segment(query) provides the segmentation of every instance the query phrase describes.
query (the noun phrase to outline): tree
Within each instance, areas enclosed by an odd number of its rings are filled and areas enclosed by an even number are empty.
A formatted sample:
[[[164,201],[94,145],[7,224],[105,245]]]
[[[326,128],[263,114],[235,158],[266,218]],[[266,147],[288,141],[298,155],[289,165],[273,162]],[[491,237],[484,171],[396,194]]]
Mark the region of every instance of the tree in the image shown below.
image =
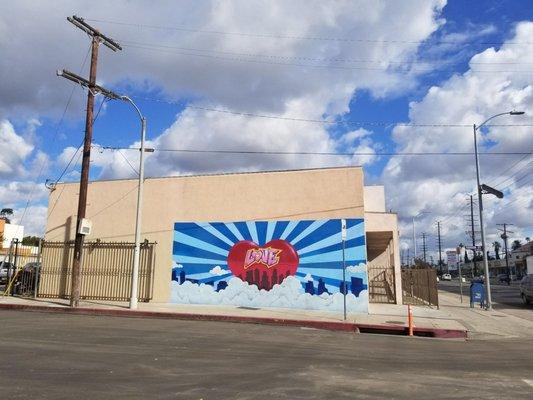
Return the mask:
[[[513,251],[516,250],[522,246],[522,244],[520,240],[514,240],[512,243],[511,247]]]
[[[528,244],[531,240],[531,238],[530,237],[526,237],[525,239]]]
[[[498,261],[500,258],[500,254],[499,252],[501,248],[501,246],[500,242],[496,241],[492,243],[492,247],[494,248],[495,253],[495,257]]]
[[[5,220],[7,224],[11,223],[11,221],[9,217],[13,215],[13,209],[11,208],[2,208],[0,211],[0,219],[1,219]]]
[[[39,244],[39,240],[42,238],[35,236],[25,236],[22,240],[22,244],[24,245],[33,246],[38,246]]]

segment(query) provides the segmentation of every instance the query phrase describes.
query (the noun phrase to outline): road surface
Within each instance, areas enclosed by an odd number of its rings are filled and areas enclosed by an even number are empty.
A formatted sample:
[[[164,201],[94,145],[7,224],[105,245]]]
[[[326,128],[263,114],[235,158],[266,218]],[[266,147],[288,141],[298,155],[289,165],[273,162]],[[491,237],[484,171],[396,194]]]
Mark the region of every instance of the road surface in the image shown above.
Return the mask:
[[[213,322],[103,317],[10,311],[0,311],[0,397],[4,399],[256,399],[416,399],[420,398],[443,399],[530,399],[533,392],[533,340],[463,341],[333,332],[296,328]]]

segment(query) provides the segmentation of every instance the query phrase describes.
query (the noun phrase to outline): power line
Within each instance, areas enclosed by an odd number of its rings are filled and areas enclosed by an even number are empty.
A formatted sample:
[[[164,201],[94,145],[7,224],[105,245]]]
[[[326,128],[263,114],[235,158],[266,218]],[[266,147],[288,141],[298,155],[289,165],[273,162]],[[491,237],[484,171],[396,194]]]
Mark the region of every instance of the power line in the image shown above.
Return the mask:
[[[250,117],[298,122],[315,123],[331,125],[343,125],[366,126],[393,126],[420,127],[440,127],[463,128],[472,128],[472,124],[450,124],[428,123],[409,123],[393,121],[343,121],[316,119],[312,119],[295,117],[285,117],[247,112],[242,112],[231,110],[197,106],[187,104],[187,108],[199,110]],[[157,102],[183,106],[183,103],[176,101],[159,99],[139,96],[135,96],[136,99],[140,100]],[[485,126],[500,127],[531,127],[531,124],[489,124]]]
[[[532,154],[526,154],[521,158],[517,161],[515,162],[509,167],[503,171],[500,175],[502,178],[506,176],[506,173],[510,171],[517,165],[525,159],[531,155]],[[496,187],[500,185],[509,179],[509,177],[508,177],[502,181],[497,182],[499,183],[495,183],[493,182],[497,179],[494,179],[488,182],[493,186]],[[513,175],[520,171],[521,170],[516,171]],[[529,152],[533,153],[533,149]]]
[[[165,152],[192,153],[205,153],[228,154],[253,154],[276,155],[309,155],[332,156],[433,156],[437,155],[442,156],[471,156],[475,153],[469,152],[299,152],[277,151],[265,151],[243,150],[221,150],[199,149],[180,149],[158,148],[153,148],[152,151]],[[525,153],[517,152],[492,152],[488,153],[479,153],[486,156],[498,156],[503,155],[507,156],[516,155],[522,155]],[[132,150],[139,151],[139,148],[127,147],[103,146],[96,146],[102,149],[109,150]]]
[[[59,130],[62,125],[67,112],[70,105],[76,88],[74,86],[70,92],[70,93],[60,118],[57,124],[54,132],[52,137],[52,141],[55,140],[59,132]],[[17,224],[22,225],[28,209],[30,205],[33,200],[33,196],[37,185],[36,183],[31,189],[29,194],[21,217]],[[42,159],[38,175],[35,181],[38,182],[42,177],[44,169],[46,163],[46,159]],[[89,46],[84,59],[81,65],[80,69],[80,73],[82,73],[88,58],[91,48],[91,46]]]
[[[425,65],[443,63],[439,60],[428,60],[420,59],[407,61],[403,61],[368,59],[360,59],[333,57],[318,57],[296,56],[289,56],[253,53],[247,53],[227,51],[212,49],[202,49],[169,45],[128,41],[123,41],[125,47],[155,49],[168,49],[193,52],[206,53],[211,53],[242,57],[276,59],[301,61],[324,62],[354,63],[377,64],[393,64],[404,65],[421,64]],[[468,63],[471,65],[533,65],[533,62],[477,62],[473,61]]]
[[[230,61],[243,62],[257,64],[262,64],[284,66],[289,66],[310,68],[329,69],[352,70],[388,71],[391,70],[387,67],[383,68],[354,66],[328,65],[306,64],[299,63],[281,62],[234,57],[210,54],[203,54],[179,51],[173,51],[156,47],[130,45],[127,47],[156,51],[173,54],[194,57],[207,58],[212,59]],[[531,74],[533,71],[517,70],[476,70],[471,68],[470,71],[478,73],[501,73],[524,74]],[[393,72],[409,72],[430,73],[435,71],[434,67],[425,69],[409,69],[404,71],[396,70]]]
[[[139,173],[133,166],[127,158],[122,152],[120,149],[117,149],[118,153],[123,157],[126,162],[135,173],[137,175],[139,175]]]
[[[350,42],[363,43],[396,43],[419,44],[426,43],[431,40],[418,41],[393,39],[394,40],[360,38],[307,36],[291,34],[278,34],[260,33],[238,32],[232,32],[216,30],[212,30],[174,26],[165,26],[125,22],[113,20],[99,19],[87,19],[87,21],[140,28],[145,28],[161,30],[172,30],[185,32],[209,34],[250,37],[261,38],[286,39],[294,39],[316,41]],[[474,42],[456,41],[436,40],[435,42],[440,44],[479,45],[501,45],[505,44],[512,45],[533,45],[533,42]]]

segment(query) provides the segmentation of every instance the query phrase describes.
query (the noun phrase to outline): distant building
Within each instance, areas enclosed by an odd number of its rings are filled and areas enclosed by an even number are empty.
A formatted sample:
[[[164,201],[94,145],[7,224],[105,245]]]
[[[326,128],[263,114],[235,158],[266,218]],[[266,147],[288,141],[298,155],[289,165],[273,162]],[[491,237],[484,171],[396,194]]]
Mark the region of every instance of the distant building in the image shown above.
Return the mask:
[[[20,225],[11,224],[0,218],[0,236],[1,240],[0,244],[3,249],[9,248],[13,240],[17,239],[21,242],[24,236],[24,226]]]

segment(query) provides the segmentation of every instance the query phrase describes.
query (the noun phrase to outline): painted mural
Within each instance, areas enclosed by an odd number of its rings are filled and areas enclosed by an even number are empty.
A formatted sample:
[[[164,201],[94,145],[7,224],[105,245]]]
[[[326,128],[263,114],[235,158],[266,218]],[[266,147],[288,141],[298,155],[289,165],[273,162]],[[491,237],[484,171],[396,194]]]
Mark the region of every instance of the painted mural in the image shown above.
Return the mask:
[[[174,226],[173,259],[170,302],[190,304],[221,304],[254,307],[276,307],[342,311],[345,294],[348,312],[368,312],[368,280],[366,268],[366,251],[363,219],[347,219],[344,245],[345,267],[345,280],[343,280],[343,248],[340,219],[322,220],[256,221],[225,223],[216,222],[206,223],[177,222]]]

